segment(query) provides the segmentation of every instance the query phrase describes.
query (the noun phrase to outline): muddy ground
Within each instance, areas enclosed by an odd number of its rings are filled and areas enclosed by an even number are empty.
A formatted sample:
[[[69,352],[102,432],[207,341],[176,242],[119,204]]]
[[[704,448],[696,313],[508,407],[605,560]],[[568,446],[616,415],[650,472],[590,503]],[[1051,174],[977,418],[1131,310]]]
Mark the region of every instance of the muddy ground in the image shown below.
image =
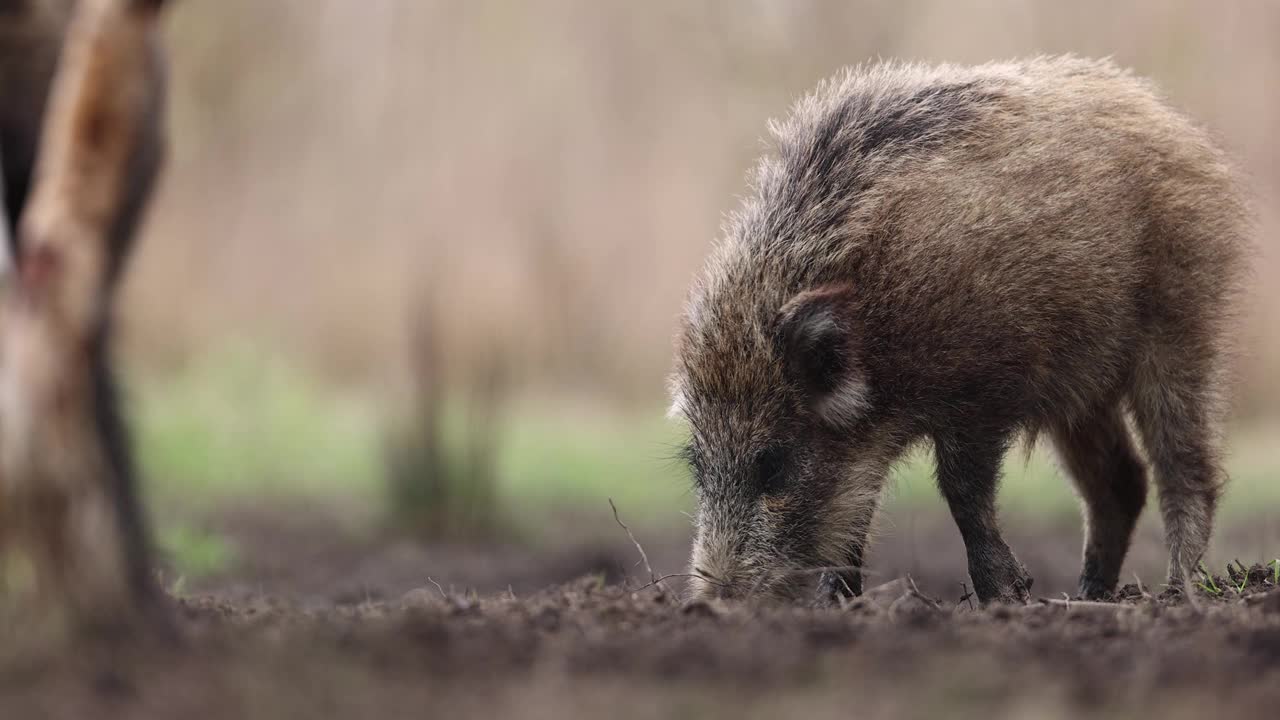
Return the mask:
[[[632,718],[879,718],[1274,717],[1280,708],[1280,591],[1273,567],[1216,579],[1217,594],[1201,594],[1195,605],[1133,582],[1109,604],[1037,602],[1025,607],[980,608],[958,598],[963,572],[953,565],[944,525],[911,538],[931,551],[914,556],[923,583],[887,576],[913,556],[886,542],[869,593],[842,610],[686,603],[674,587],[645,587],[628,539],[554,550],[519,544],[441,546],[376,535],[355,538],[241,516],[223,523],[251,554],[231,575],[198,583],[174,603],[177,639],[48,646],[16,632],[0,648],[0,718],[412,718],[435,717]],[[1042,570],[1061,553],[1065,567],[1042,576],[1049,587],[1075,574],[1075,540],[1018,530],[1015,545]],[[681,538],[649,538],[654,565],[676,572],[686,550]],[[1136,554],[1154,553],[1142,537]]]
[[[181,640],[124,647],[99,645],[61,653],[19,653],[8,647],[0,664],[0,718],[367,718],[442,717],[628,718],[857,717],[861,718],[1272,717],[1280,704],[1280,597],[1270,570],[1259,569],[1217,598],[1201,597],[1198,608],[1150,597],[1131,586],[1115,604],[1060,603],[978,609],[917,595],[906,582],[894,582],[840,612],[682,603],[659,587],[631,590],[592,577],[525,596],[455,597],[430,586],[396,600],[310,610],[268,600],[246,603],[194,597],[178,602]]]
[[[353,530],[337,512],[314,506],[286,511],[276,508],[239,508],[199,521],[203,528],[229,540],[237,560],[228,571],[203,578],[187,578],[183,585],[189,592],[237,601],[268,595],[312,608],[374,600],[390,600],[435,581],[451,592],[490,595],[510,590],[525,595],[590,574],[600,574],[610,583],[644,575],[638,554],[607,506],[594,513],[579,511],[546,521],[551,531],[478,541],[441,543],[390,532]],[[965,550],[956,527],[945,511],[899,510],[881,521],[868,558],[867,586],[910,575],[925,592],[950,599],[960,598],[967,575]],[[1070,512],[1054,519],[1007,518],[1004,531],[1011,546],[1035,579],[1034,592],[1051,597],[1074,592],[1080,564],[1082,522]],[[1280,555],[1280,525],[1267,515],[1250,520],[1224,519],[1215,534],[1210,563],[1218,568],[1233,560],[1269,561]],[[1167,556],[1158,519],[1149,511],[1140,524],[1125,566],[1123,581],[1157,585],[1164,575]],[[690,549],[690,528],[655,528],[633,520],[630,524],[659,574],[684,572]]]

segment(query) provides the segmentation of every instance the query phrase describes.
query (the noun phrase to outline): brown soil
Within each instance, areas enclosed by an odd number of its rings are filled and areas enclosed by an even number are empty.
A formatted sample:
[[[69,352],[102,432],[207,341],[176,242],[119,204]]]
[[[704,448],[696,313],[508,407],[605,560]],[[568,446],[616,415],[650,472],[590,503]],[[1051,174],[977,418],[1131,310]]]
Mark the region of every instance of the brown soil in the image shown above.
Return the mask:
[[[408,536],[354,529],[333,511],[315,506],[286,510],[276,507],[238,509],[204,521],[206,528],[230,540],[238,559],[228,573],[183,583],[188,592],[239,601],[265,596],[283,598],[308,608],[397,598],[412,589],[431,586],[428,578],[455,592],[488,595],[512,590],[522,596],[590,574],[601,574],[610,584],[644,574],[636,551],[607,506],[595,515],[575,514],[546,521],[543,541],[525,538],[457,543],[424,542]],[[924,591],[953,601],[962,595],[961,582],[967,579],[964,546],[951,518],[942,510],[885,518],[868,560],[867,586],[910,575]],[[1035,580],[1034,592],[1051,598],[1074,592],[1080,565],[1081,521],[1069,515],[1052,522],[1007,522],[1006,538]],[[1264,517],[1252,522],[1224,522],[1215,535],[1211,564],[1218,568],[1237,558],[1271,560],[1280,548],[1280,526]],[[1167,556],[1158,519],[1148,513],[1137,533],[1126,563],[1124,581],[1157,586],[1164,574]],[[681,573],[687,565],[690,542],[689,530],[658,529],[632,524],[657,573]]]
[[[1221,596],[1201,596],[1197,607],[1127,586],[1113,604],[1060,602],[980,609],[923,596],[904,579],[874,589],[841,611],[683,603],[663,588],[629,589],[592,577],[525,596],[505,594],[479,598],[453,595],[429,585],[394,601],[310,610],[278,601],[233,602],[205,597],[179,601],[180,641],[91,646],[40,654],[0,651],[0,718],[76,718],[569,717],[1129,717],[1269,716],[1280,703],[1280,593],[1271,570],[1256,566],[1249,575],[1220,579]]]
[[[1280,593],[1273,569],[1261,566],[1215,579],[1216,595],[1202,594],[1194,607],[1151,584],[1129,584],[1108,604],[1058,601],[1077,569],[1078,527],[1014,531],[1010,538],[1037,576],[1036,591],[1056,599],[1020,607],[979,608],[959,598],[964,566],[947,522],[918,523],[881,539],[868,593],[842,610],[682,603],[678,586],[641,588],[635,550],[615,525],[613,540],[557,549],[510,543],[441,546],[379,535],[340,532],[324,521],[290,523],[266,514],[218,520],[242,552],[236,572],[190,586],[191,596],[175,601],[177,640],[51,645],[13,628],[0,637],[0,718],[388,718],[411,717],[656,718],[831,717],[884,718],[1271,717],[1280,705]],[[658,571],[678,571],[687,551],[687,537],[638,533]],[[1221,533],[1218,544],[1248,547],[1270,529],[1236,528]],[[1160,560],[1158,536],[1140,536],[1132,566]],[[887,582],[902,567],[913,575]]]

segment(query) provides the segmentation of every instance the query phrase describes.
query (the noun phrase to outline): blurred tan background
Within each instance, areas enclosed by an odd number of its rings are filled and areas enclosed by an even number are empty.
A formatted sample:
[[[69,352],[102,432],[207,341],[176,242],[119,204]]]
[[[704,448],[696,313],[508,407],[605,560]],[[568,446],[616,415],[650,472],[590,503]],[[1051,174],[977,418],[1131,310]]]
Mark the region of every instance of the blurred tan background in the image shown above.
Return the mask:
[[[311,500],[337,495],[343,518],[364,504],[409,514],[408,524],[449,536],[514,515],[553,545],[579,528],[550,519],[583,512],[617,536],[603,499],[616,497],[625,514],[667,529],[669,571],[686,550],[688,480],[668,459],[681,430],[660,420],[673,331],[684,294],[761,150],[767,121],[840,67],[884,58],[971,63],[1042,53],[1108,56],[1157,81],[1174,103],[1214,131],[1248,174],[1261,215],[1257,302],[1246,327],[1229,496],[1222,552],[1272,553],[1280,539],[1270,509],[1280,504],[1280,282],[1280,3],[1272,1],[752,0],[633,2],[586,0],[187,0],[167,20],[172,67],[172,159],[128,284],[123,351],[133,380],[141,449],[155,506],[205,518],[218,503],[255,507],[266,493]],[[933,562],[940,577],[963,576],[962,553],[929,483],[926,465],[906,470],[888,514],[888,560],[909,571]],[[162,541],[182,573],[221,572],[270,559],[280,514],[253,523],[236,513],[217,522],[161,523]],[[1010,472],[1005,513],[1032,528],[1042,516],[1062,520],[1062,548],[1027,560],[1037,574],[1074,575],[1079,527],[1070,490],[1046,462]],[[1149,529],[1136,568],[1160,573],[1158,526]],[[333,577],[377,576],[357,552]],[[281,555],[271,570],[296,585],[297,556]],[[921,549],[940,542],[949,549],[938,559]],[[423,564],[398,559],[406,578]]]
[[[793,99],[842,66],[882,58],[971,63],[1037,53],[1107,55],[1157,80],[1176,104],[1216,131],[1253,176],[1264,216],[1263,301],[1243,395],[1247,414],[1280,410],[1280,309],[1275,236],[1280,149],[1273,139],[1280,118],[1280,4],[1271,1],[1017,2],[758,0],[636,3],[559,0],[384,0],[191,0],[172,14],[169,36],[173,62],[173,161],[130,283],[128,318],[133,356],[181,361],[232,335],[279,345],[335,378],[380,382],[403,365],[410,312],[430,303],[442,309],[441,340],[457,365],[478,353],[506,353],[522,385],[568,388],[615,402],[659,405],[676,315],[689,281],[744,186],[744,174],[762,148],[766,119],[784,114]]]

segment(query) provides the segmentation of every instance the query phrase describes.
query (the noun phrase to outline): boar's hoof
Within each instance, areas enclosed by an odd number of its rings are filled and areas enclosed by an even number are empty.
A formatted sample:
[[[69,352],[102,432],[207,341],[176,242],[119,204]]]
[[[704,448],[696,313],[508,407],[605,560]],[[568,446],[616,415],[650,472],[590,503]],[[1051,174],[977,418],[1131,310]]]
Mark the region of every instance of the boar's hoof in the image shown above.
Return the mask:
[[[861,574],[842,573],[827,571],[820,574],[816,589],[816,595],[812,606],[821,609],[843,607],[844,603],[861,593]]]
[[[996,603],[1015,604],[1026,604],[1030,602],[1030,591],[1034,581],[1024,566],[1015,560],[1007,566],[993,569],[979,576],[973,578],[975,588],[979,597],[984,604]]]

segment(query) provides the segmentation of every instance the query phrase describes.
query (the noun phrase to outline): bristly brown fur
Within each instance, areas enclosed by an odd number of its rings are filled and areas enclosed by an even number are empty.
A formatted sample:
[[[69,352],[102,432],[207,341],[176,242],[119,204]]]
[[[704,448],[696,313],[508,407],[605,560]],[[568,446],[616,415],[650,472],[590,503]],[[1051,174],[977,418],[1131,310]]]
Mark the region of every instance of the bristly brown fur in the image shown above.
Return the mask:
[[[689,421],[700,502],[693,563],[726,583],[701,589],[720,594],[789,593],[781,573],[796,566],[859,565],[888,466],[912,443],[931,440],[937,452],[939,483],[964,537],[976,592],[985,600],[1027,598],[1031,580],[999,536],[994,503],[1000,460],[1018,434],[1047,431],[1059,446],[1086,505],[1088,532],[1080,592],[1095,597],[1114,587],[1145,492],[1145,472],[1120,418],[1132,415],[1157,483],[1170,551],[1169,577],[1181,582],[1206,549],[1222,477],[1220,436],[1234,319],[1249,254],[1251,222],[1228,162],[1206,133],[1168,106],[1149,84],[1105,61],[1058,57],[971,67],[884,64],[845,72],[797,104],[791,117],[773,127],[777,150],[761,161],[752,179],[753,194],[734,215],[690,297],[678,339],[672,387],[678,411]],[[831,298],[797,325],[785,306],[806,297]],[[782,470],[760,464],[782,453]]]

